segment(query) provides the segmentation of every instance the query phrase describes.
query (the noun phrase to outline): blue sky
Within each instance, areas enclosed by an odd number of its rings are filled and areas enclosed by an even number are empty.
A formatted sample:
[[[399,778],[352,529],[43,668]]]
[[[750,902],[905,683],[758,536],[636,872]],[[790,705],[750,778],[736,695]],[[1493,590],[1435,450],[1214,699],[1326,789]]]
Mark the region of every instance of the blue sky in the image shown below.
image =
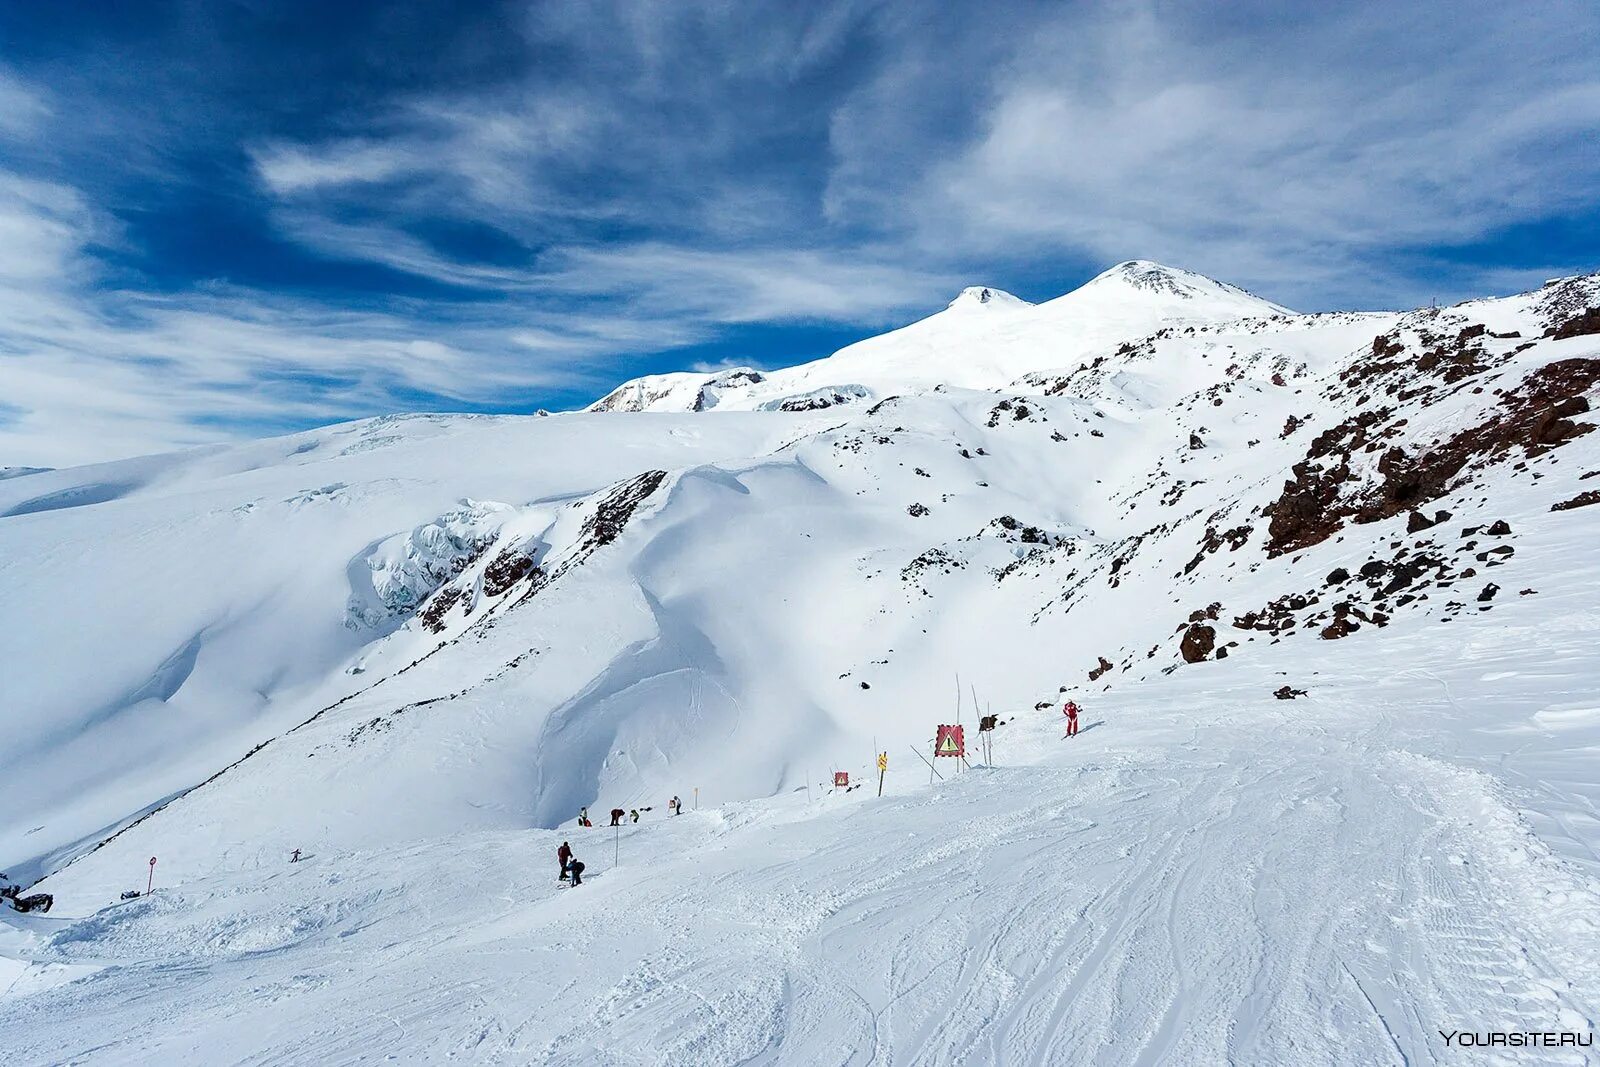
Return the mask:
[[[175,2],[0,5],[0,465],[64,465],[401,410],[519,411],[580,406],[633,374],[698,366],[795,363],[941,308],[963,284],[992,284],[1035,300],[1060,294],[1117,260],[1148,257],[1203,272],[1298,308],[1389,307],[1525,289],[1552,275],[1600,269],[1600,6],[1589,0],[1439,4],[915,3],[753,4],[732,2],[284,4]]]

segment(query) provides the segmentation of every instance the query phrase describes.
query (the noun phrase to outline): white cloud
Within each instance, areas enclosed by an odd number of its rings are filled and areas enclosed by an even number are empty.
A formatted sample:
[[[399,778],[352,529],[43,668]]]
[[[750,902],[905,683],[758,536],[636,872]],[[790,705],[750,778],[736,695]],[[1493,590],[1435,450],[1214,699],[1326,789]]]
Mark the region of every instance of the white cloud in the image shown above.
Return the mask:
[[[272,192],[282,195],[293,195],[317,189],[383,181],[414,168],[405,152],[393,146],[363,141],[353,141],[314,149],[299,146],[285,145],[258,148],[250,152],[260,178]]]
[[[52,111],[43,94],[35,87],[28,85],[5,70],[0,68],[0,135],[22,138],[34,134],[51,115]]]
[[[1571,44],[1597,35],[1592,9],[1565,42],[1540,41],[1554,27],[1512,10],[1478,9],[1476,19],[1420,20],[1413,36],[1404,10],[1359,8],[1314,27],[1309,53],[1284,63],[1293,42],[1266,34],[1200,48],[1163,9],[1140,3],[1098,22],[1074,17],[1041,34],[998,75],[977,136],[952,157],[930,167],[913,191],[923,244],[955,241],[975,251],[1074,249],[1103,261],[1137,255],[1169,260],[1316,305],[1340,297],[1401,299],[1418,287],[1391,264],[1371,269],[1397,251],[1477,240],[1503,227],[1593,205],[1600,169],[1600,87],[1592,54]]]

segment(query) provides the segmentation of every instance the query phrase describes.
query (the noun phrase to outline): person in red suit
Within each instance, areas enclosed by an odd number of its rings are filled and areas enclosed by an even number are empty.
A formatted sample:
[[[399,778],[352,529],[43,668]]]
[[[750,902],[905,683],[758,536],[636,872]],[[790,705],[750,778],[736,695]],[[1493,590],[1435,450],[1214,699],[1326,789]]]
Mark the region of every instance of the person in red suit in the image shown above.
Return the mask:
[[[1074,737],[1078,732],[1079,709],[1075,702],[1069,700],[1064,707],[1064,714],[1066,718],[1067,729],[1064,737]]]

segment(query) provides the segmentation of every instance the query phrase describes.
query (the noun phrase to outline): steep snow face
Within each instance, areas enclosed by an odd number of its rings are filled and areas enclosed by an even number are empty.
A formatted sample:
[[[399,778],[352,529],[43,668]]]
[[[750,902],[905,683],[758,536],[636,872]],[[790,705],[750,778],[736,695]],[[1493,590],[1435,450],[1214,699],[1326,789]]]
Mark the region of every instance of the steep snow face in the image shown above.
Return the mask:
[[[467,501],[443,515],[408,532],[383,539],[351,566],[351,594],[347,614],[348,626],[381,627],[393,621],[409,618],[440,586],[458,574],[497,540],[501,525],[518,510],[508,504]]]
[[[562,508],[652,465],[665,469],[763,453],[813,426],[818,416],[766,413],[706,421],[689,415],[617,420],[604,416],[382,418],[228,448],[206,449],[0,480],[0,775],[8,802],[0,826],[0,869],[20,880],[55,866],[115,825],[206,776],[371,679],[353,671],[370,644],[412,618],[408,612],[476,555],[481,569],[495,560],[495,536],[535,537],[547,507]]]
[[[1201,275],[1146,261],[1130,261],[1111,268],[1074,292],[1037,306],[991,286],[966,287],[944,310],[898,330],[853,344],[822,360],[731,382],[724,376],[658,375],[631,381],[595,404],[590,410],[632,410],[781,409],[790,398],[833,396],[832,404],[920,392],[942,385],[967,388],[998,388],[1026,374],[1091,358],[1107,347],[1155,333],[1164,327],[1222,323],[1247,318],[1266,319],[1293,314],[1287,309]]]

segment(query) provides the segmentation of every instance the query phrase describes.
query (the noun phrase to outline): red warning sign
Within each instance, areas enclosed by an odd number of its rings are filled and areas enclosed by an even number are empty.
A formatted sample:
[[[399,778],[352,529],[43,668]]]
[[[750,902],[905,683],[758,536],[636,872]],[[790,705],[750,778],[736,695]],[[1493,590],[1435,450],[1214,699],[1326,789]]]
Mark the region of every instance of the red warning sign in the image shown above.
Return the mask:
[[[845,771],[836,771],[834,774],[834,786],[837,788],[846,788],[849,784],[849,774]]]
[[[964,757],[965,752],[964,743],[964,729],[962,725],[954,725],[940,724],[938,728],[935,745],[935,756]]]

